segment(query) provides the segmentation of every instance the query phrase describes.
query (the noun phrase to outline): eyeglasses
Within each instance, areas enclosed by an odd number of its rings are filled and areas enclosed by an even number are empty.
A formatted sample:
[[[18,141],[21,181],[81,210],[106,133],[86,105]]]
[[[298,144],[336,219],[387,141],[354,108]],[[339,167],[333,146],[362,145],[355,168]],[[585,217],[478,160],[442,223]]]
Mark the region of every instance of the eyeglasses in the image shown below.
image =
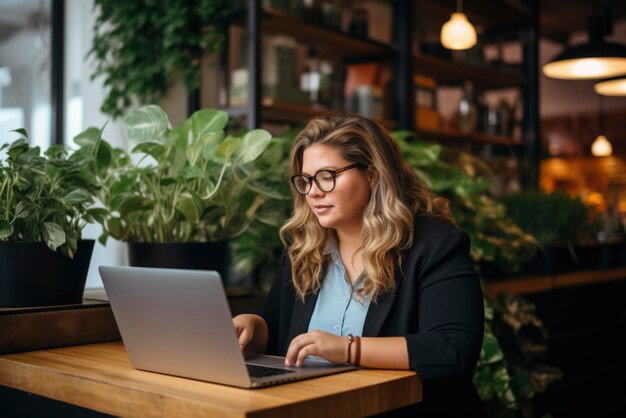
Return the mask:
[[[312,176],[305,174],[298,174],[291,177],[291,181],[297,192],[303,195],[307,195],[310,191],[312,186],[312,181],[315,181],[316,184],[321,191],[327,193],[333,191],[335,187],[335,181],[338,174],[356,167],[366,167],[360,163],[356,163],[336,170],[319,170]]]

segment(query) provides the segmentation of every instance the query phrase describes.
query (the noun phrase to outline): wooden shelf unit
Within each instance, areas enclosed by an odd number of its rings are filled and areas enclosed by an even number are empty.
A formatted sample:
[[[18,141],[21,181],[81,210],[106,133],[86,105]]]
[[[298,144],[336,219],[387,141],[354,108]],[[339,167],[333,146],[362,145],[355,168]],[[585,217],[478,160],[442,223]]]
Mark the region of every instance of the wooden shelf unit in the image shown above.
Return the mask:
[[[288,35],[293,37],[300,43],[326,47],[331,50],[333,54],[341,56],[344,61],[370,59],[380,59],[391,57],[395,51],[393,46],[373,40],[355,37],[343,31],[331,27],[314,24],[297,17],[269,8],[263,8],[262,13],[261,29],[263,33],[275,35]],[[237,17],[234,21],[240,25],[245,25],[245,20],[241,17]]]
[[[461,85],[466,80],[472,81],[478,90],[514,87],[525,85],[527,80],[521,72],[512,68],[499,68],[485,65],[483,66],[474,66],[459,62],[448,61],[443,59],[422,54],[417,54],[413,57],[415,72],[421,74],[436,78],[438,85]]]
[[[537,78],[527,64],[537,59],[537,51],[530,42],[522,40],[533,36],[520,36],[521,30],[536,34],[538,9],[522,0],[509,0],[502,2],[482,0],[466,5],[465,10],[473,22],[482,26],[488,31],[487,43],[507,36],[522,42],[526,62],[519,66],[472,65],[417,53],[414,35],[420,28],[413,23],[416,14],[424,13],[433,18],[422,24],[429,32],[434,30],[429,24],[441,18],[447,19],[455,9],[455,0],[394,0],[389,3],[393,39],[387,43],[353,36],[344,31],[276,10],[262,7],[260,0],[247,0],[247,11],[235,19],[234,23],[250,32],[248,61],[249,79],[248,96],[250,100],[245,109],[232,107],[228,113],[234,117],[246,117],[248,129],[254,129],[264,123],[268,126],[297,125],[303,124],[312,117],[341,110],[315,108],[301,104],[280,102],[264,103],[261,72],[263,51],[260,40],[263,34],[291,36],[298,44],[317,47],[319,57],[344,64],[374,62],[388,66],[392,71],[390,89],[384,90],[393,97],[385,99],[386,103],[393,103],[392,108],[387,110],[389,120],[380,121],[386,128],[416,131],[415,91],[414,76],[419,74],[434,78],[438,86],[462,86],[467,79],[473,82],[476,91],[516,88],[520,89],[524,105],[524,118],[521,129],[526,140],[480,132],[465,133],[446,130],[418,131],[420,135],[432,140],[467,144],[473,147],[483,144],[505,148],[525,149],[515,157],[534,161],[519,163],[521,184],[533,184],[539,161],[535,161],[534,142],[527,139],[536,137],[538,142],[538,91],[536,87]]]
[[[522,145],[520,141],[514,138],[506,136],[490,134],[478,132],[465,132],[454,130],[427,130],[422,129],[417,131],[421,138],[446,142],[459,142],[482,143],[494,145],[498,146],[519,148]]]

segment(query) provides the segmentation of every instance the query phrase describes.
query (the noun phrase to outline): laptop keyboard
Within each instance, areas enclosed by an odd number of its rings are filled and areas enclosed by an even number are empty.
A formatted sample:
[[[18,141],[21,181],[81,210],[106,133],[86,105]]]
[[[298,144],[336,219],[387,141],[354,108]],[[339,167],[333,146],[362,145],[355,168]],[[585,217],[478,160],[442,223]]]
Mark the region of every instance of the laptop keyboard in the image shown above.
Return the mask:
[[[262,377],[273,376],[291,373],[294,373],[294,371],[263,366],[254,365],[250,364],[246,364],[249,373],[251,377],[255,377],[259,378]]]

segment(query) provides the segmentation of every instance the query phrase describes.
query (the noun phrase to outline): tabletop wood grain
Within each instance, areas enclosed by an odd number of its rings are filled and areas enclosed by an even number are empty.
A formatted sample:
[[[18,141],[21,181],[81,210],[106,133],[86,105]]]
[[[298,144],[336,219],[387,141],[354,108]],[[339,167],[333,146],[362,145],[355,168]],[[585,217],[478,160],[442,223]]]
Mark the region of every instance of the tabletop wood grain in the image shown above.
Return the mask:
[[[208,416],[239,417],[352,417],[371,415],[421,401],[421,382],[414,372],[404,371],[364,369],[265,388],[248,390],[194,380],[137,370],[132,368],[122,342],[109,342],[11,354],[0,355],[0,385],[6,386],[117,416],[140,417],[204,417]]]

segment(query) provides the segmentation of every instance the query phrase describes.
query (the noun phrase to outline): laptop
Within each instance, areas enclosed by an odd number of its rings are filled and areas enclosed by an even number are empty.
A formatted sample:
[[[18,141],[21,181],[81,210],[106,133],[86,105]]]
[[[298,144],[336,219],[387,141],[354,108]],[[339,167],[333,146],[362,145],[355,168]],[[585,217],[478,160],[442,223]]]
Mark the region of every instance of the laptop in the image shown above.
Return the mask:
[[[111,307],[132,366],[138,369],[245,388],[256,388],[357,369],[350,365],[335,365],[321,358],[309,358],[299,367],[288,367],[284,365],[284,357],[249,354],[241,352],[232,322],[232,317],[220,276],[216,271],[110,266],[100,266],[99,270]]]

